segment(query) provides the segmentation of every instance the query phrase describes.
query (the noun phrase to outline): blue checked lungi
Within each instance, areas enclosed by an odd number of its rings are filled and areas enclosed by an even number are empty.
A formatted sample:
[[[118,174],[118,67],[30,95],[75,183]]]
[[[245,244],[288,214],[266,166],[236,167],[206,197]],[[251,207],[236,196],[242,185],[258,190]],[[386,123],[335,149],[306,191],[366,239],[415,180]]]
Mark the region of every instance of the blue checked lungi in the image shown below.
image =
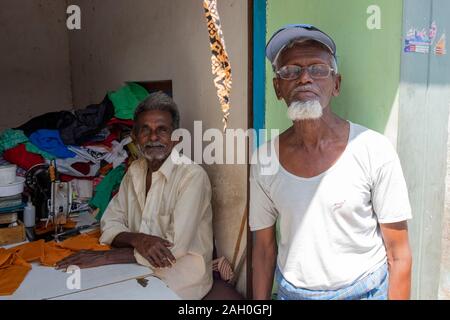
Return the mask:
[[[388,267],[386,262],[384,265],[369,275],[347,287],[336,290],[327,290],[323,291],[317,290],[311,290],[296,288],[283,277],[277,266],[275,277],[278,284],[278,288],[277,299],[280,300],[388,300]]]

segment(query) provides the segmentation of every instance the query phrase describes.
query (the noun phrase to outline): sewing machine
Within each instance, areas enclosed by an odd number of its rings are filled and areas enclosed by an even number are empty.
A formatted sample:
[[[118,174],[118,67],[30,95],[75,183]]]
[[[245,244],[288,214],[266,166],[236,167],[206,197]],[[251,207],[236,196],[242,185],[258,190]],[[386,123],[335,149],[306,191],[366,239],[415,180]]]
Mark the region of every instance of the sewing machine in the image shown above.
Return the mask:
[[[72,195],[71,184],[67,182],[60,182],[58,178],[55,164],[52,162],[49,167],[49,171],[51,183],[51,196],[48,202],[49,215],[47,219],[47,225],[50,220],[55,227],[55,239],[59,233],[64,232],[62,227],[67,221],[68,215],[70,214],[72,202]]]
[[[71,184],[68,182],[61,182],[60,180],[54,160],[49,164],[41,164],[33,167],[28,170],[25,177],[27,186],[31,194],[33,202],[36,208],[36,217],[41,221],[45,221],[45,227],[47,228],[49,223],[52,223],[54,227],[53,237],[58,241],[58,237],[63,231],[63,225],[66,224],[68,217],[72,210],[72,200],[73,200]]]

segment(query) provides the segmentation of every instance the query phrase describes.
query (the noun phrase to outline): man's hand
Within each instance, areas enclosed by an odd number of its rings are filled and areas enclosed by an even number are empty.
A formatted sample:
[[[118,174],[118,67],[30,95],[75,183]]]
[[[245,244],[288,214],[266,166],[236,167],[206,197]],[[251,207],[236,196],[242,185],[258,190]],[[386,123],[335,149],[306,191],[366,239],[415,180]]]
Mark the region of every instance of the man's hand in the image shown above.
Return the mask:
[[[56,269],[67,269],[71,265],[75,265],[81,269],[86,268],[91,268],[100,266],[108,264],[107,261],[107,251],[81,251],[74,254],[63,259],[56,264]]]
[[[135,263],[136,261],[134,256],[133,249],[124,248],[122,249],[114,249],[116,248],[106,251],[81,251],[63,259],[56,264],[56,269],[67,269],[71,265],[77,266],[81,269],[87,268],[91,268],[105,265],[127,263]]]
[[[144,234],[136,234],[135,238],[133,242],[133,247],[153,266],[157,268],[162,268],[171,267],[176,261],[176,259],[168,248],[173,247],[173,244],[168,241],[158,237]]]

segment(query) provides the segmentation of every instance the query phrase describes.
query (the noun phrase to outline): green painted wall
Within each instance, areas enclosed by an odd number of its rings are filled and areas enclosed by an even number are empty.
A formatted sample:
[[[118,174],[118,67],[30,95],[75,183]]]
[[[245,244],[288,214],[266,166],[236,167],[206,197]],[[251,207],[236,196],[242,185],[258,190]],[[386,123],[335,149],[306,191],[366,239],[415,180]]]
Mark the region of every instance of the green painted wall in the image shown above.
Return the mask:
[[[293,23],[308,23],[316,26],[331,35],[337,44],[339,71],[343,77],[341,96],[333,101],[332,107],[335,112],[344,118],[363,125],[383,133],[397,94],[400,80],[400,67],[402,28],[402,12],[403,0],[267,0],[267,40],[283,25]],[[286,115],[286,106],[283,102],[276,99],[272,84],[273,73],[269,62],[266,62],[266,128],[287,129],[291,124]],[[381,10],[381,30],[368,30],[367,25],[367,8],[371,5],[378,5]]]

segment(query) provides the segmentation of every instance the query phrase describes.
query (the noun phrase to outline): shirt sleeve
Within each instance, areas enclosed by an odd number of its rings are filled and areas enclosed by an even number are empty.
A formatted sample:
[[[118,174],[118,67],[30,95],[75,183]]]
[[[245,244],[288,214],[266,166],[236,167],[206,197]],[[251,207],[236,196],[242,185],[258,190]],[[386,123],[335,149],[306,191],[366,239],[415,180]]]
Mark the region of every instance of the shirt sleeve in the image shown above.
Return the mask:
[[[257,165],[251,165],[250,186],[250,200],[249,223],[251,231],[255,231],[264,229],[273,226],[276,222],[278,216],[278,212],[275,207],[273,202],[270,197],[267,191],[262,184],[260,175],[258,174],[257,170],[259,170]]]
[[[211,187],[209,179],[206,173],[203,169],[199,170],[195,169],[182,181],[178,191],[179,195],[173,212],[174,226],[174,246],[171,250],[176,259],[190,253],[202,254],[210,247],[212,255],[212,220],[211,197]]]
[[[110,245],[113,241],[115,237],[119,234],[123,232],[129,232],[128,221],[128,211],[127,207],[128,191],[128,180],[129,182],[128,174],[126,174],[120,185],[119,191],[113,198],[110,202],[101,219],[101,229],[102,233],[100,239],[100,243]]]
[[[400,162],[396,153],[394,159],[381,166],[376,172],[373,182],[372,199],[374,211],[377,216],[380,223],[393,223],[408,220],[412,218],[411,209],[408,194],[407,186],[404,177]]]

